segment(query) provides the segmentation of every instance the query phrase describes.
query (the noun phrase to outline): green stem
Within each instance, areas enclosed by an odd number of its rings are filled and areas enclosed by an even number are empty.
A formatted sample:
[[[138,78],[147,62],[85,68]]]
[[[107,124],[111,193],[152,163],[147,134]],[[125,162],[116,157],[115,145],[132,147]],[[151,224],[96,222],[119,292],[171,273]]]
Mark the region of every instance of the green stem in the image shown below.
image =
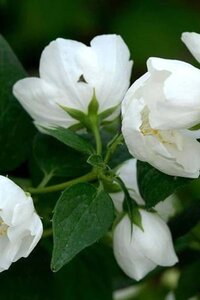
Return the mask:
[[[100,132],[98,124],[96,124],[92,126],[92,131],[94,135],[96,144],[96,153],[99,155],[101,155],[102,151],[102,144],[101,139]]]
[[[122,143],[123,139],[123,138],[122,134],[118,134],[120,135],[115,136],[113,140],[108,144],[108,149],[105,156],[104,161],[107,164],[109,161],[112,155],[116,150],[116,149],[118,146],[118,145]]]
[[[38,186],[37,187],[37,188],[41,188],[45,187],[50,180],[53,176],[53,173],[52,172],[48,174],[45,174],[42,180]]]
[[[82,176],[72,180],[58,184],[54,185],[51,186],[34,188],[30,187],[26,189],[26,191],[32,194],[40,194],[54,192],[58,191],[63,190],[66,188],[78,183],[91,181],[96,179],[97,177],[96,173],[93,171],[90,172]]]

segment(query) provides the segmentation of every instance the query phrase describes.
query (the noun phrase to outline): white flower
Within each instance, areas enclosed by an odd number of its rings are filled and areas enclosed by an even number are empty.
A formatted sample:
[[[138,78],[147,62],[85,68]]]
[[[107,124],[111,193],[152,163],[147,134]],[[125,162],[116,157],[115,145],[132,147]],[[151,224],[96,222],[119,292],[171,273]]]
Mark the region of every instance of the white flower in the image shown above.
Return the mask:
[[[114,34],[112,35],[103,35],[95,37],[91,42],[89,47],[80,42],[59,38],[49,44],[44,50],[41,56],[40,63],[40,78],[33,77],[24,79],[19,81],[14,85],[13,92],[16,97],[25,109],[32,117],[37,125],[45,127],[56,127],[58,126],[68,128],[78,122],[74,119],[60,106],[75,109],[87,114],[88,110],[88,106],[94,95],[94,90],[99,105],[98,112],[99,114],[117,106],[120,104],[129,86],[132,66],[132,61],[129,60],[130,54],[126,44],[120,36]],[[119,114],[119,106],[115,113]]]
[[[142,220],[143,231],[137,226],[131,223],[128,215],[125,215],[121,221],[119,222],[114,231],[113,241],[114,253],[116,259],[119,265],[128,276],[136,280],[140,280],[141,279],[158,265],[163,266],[173,266],[178,260],[174,250],[170,231],[165,222],[155,213],[150,213],[140,208],[140,212]]]
[[[40,239],[43,231],[42,223],[39,217],[35,212],[32,199],[30,196],[26,195],[24,191],[8,178],[0,175],[0,254],[0,272],[8,269],[12,263],[16,261],[22,257],[27,257],[34,248]]]
[[[135,82],[128,91],[122,103],[122,113],[123,117],[122,124],[122,130],[126,143],[131,154],[138,159],[149,163],[161,171],[169,175],[196,178],[199,176],[200,164],[200,145],[196,139],[194,134],[188,129],[200,122],[200,70],[186,63],[180,61],[155,58],[150,58],[147,62],[148,72]]]
[[[146,203],[145,202],[141,196],[139,190],[137,179],[137,160],[133,158],[128,160],[121,164],[119,168],[117,169],[116,174],[121,178],[129,192],[130,196],[140,205],[144,205]],[[168,221],[170,217],[171,217],[175,214],[176,210],[175,205],[177,201],[177,199],[175,195],[171,195],[163,201],[159,202],[154,208],[162,218],[164,221]],[[123,210],[124,193],[121,191],[114,193],[110,193],[110,195],[113,201],[115,208],[118,212],[122,212]]]

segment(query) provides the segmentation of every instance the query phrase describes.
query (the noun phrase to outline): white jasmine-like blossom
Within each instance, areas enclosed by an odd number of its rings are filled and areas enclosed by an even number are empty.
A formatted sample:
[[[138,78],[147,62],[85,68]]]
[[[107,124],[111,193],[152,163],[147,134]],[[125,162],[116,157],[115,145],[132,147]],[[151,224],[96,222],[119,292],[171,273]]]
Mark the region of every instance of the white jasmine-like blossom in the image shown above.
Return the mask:
[[[135,82],[128,91],[122,103],[122,131],[130,153],[139,160],[148,162],[156,168],[168,175],[195,178],[199,177],[200,163],[200,145],[196,139],[197,137],[192,131],[188,130],[200,122],[200,70],[187,63],[179,61],[156,58],[150,58],[147,62],[148,72]]]
[[[130,196],[140,205],[144,205],[146,203],[145,202],[140,194],[137,179],[137,160],[134,158],[130,159],[129,159],[121,164],[118,169],[117,168],[116,174],[121,178],[129,192]],[[171,195],[163,201],[159,202],[154,208],[162,218],[164,221],[168,221],[170,217],[171,217],[175,214],[176,210],[176,205],[177,199],[175,195]],[[114,193],[110,193],[110,195],[113,201],[115,208],[118,212],[122,212],[123,210],[124,193],[121,191]]]
[[[117,261],[122,270],[130,277],[138,281],[155,268],[157,265],[162,266],[173,266],[178,260],[178,259],[174,250],[171,234],[168,227],[164,221],[155,213],[148,212],[140,208],[140,211],[143,230],[136,225],[132,224],[128,216],[126,214],[120,222],[119,222],[114,230],[113,241],[114,254]]]
[[[34,120],[36,124],[45,127],[61,127],[68,128],[78,122],[66,112],[63,108],[71,108],[87,114],[88,110],[88,106],[94,96],[94,92],[99,105],[98,112],[100,114],[110,109],[116,108],[114,115],[119,114],[119,106],[129,86],[132,66],[132,61],[130,61],[130,54],[128,48],[123,40],[119,35],[112,34],[110,35],[104,35],[96,36],[90,43],[89,47],[80,42],[59,38],[49,44],[44,50],[41,56],[39,72],[40,78],[33,77],[20,80],[14,85],[13,92],[16,97],[24,108],[31,116]]]
[[[42,223],[39,217],[36,213],[34,209],[32,198],[28,195],[26,195],[24,191],[8,178],[0,175],[0,254],[0,272],[8,269],[12,263],[16,261],[22,257],[27,257],[31,252],[34,248],[40,239],[43,231]]]

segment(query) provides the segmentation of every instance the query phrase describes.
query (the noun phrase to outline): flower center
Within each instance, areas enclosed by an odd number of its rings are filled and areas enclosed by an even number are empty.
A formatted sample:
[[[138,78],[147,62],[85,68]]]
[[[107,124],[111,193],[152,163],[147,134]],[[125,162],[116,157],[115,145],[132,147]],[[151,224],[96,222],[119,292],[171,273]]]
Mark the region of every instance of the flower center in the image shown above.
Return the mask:
[[[8,227],[8,225],[4,223],[4,222],[0,217],[0,237],[6,235]]]
[[[182,138],[178,131],[172,130],[160,130],[152,128],[149,122],[149,110],[146,106],[141,113],[142,125],[141,123],[140,129],[141,133],[145,136],[149,136],[148,135],[156,137],[162,144],[172,145],[176,147],[178,150],[182,150]]]
[[[168,142],[164,140],[162,135],[160,131],[156,129],[154,129],[150,126],[149,119],[149,110],[146,106],[141,113],[142,119],[142,123],[140,127],[140,129],[141,131],[144,136],[151,135],[155,136],[161,143],[165,143]]]

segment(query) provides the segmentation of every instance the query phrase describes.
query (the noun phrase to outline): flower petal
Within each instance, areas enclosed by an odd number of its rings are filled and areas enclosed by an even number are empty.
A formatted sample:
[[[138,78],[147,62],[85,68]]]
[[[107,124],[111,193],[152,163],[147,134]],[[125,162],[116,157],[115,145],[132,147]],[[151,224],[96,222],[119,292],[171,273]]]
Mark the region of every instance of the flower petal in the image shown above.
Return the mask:
[[[53,86],[41,79],[37,78],[28,78],[19,81],[14,85],[13,92],[16,97],[24,108],[39,125],[46,127],[58,126],[65,127],[69,127],[77,122],[63,110],[59,105],[66,105],[65,97],[67,97],[67,93],[65,96],[62,91]]]
[[[22,257],[26,257],[30,254],[37,244],[41,238],[43,232],[43,228],[42,223],[40,219],[36,213],[33,213],[32,217],[26,223],[19,226],[11,229],[9,235],[8,235],[10,240],[14,243],[15,243],[16,238],[22,242],[19,246],[14,258],[13,259],[14,262],[18,260],[18,259]]]
[[[83,112],[87,112],[88,105],[93,95],[93,87],[89,83],[83,82],[82,83],[81,76],[86,80],[83,66],[85,60],[91,64],[92,64],[94,60],[94,56],[90,48],[79,42],[71,40],[60,39],[53,41],[43,50],[40,61],[40,77],[46,81],[53,86],[63,91],[66,95],[66,106],[72,108],[83,111]]]
[[[200,61],[200,34],[193,32],[186,32],[182,33],[181,39],[186,46],[192,54],[196,59],[199,63]]]
[[[21,204],[25,206],[28,210],[25,209],[25,211],[18,215],[20,220],[22,215],[25,216],[25,214],[27,219],[33,212],[33,207],[32,203],[30,203],[24,191],[19,187],[12,181],[6,177],[2,176],[0,176],[0,216],[7,225],[12,226],[16,224],[13,224],[13,210],[17,207],[17,206]],[[17,221],[18,220],[14,220],[16,223]]]
[[[91,48],[94,52],[97,61],[97,65],[90,70],[87,68],[85,68],[86,81],[87,79],[95,88],[97,99],[99,100],[100,108],[100,112],[117,105],[121,102],[130,84],[130,79],[132,66],[133,62],[129,60],[130,58],[130,53],[125,43],[122,38],[118,35],[113,34],[111,35],[103,35],[95,37],[91,42]]]
[[[200,117],[200,70],[187,63],[175,60],[171,60],[156,58],[150,58],[147,62],[148,69],[151,74],[151,76],[142,93],[146,103],[150,111],[150,123],[153,128],[161,129],[163,130],[173,128],[188,128],[198,124]]]
[[[175,264],[178,260],[178,259],[174,250],[173,245],[171,234],[168,227],[164,221],[156,214],[147,212],[141,208],[140,211],[142,219],[142,224],[144,231],[142,231],[139,227],[135,226],[135,232],[134,230],[135,239],[137,242],[137,246],[139,250],[145,257],[149,259],[154,263],[163,266],[171,266]]]
[[[119,222],[114,231],[113,242],[114,255],[119,265],[126,274],[130,277],[136,280],[140,280],[147,274],[156,267],[156,264],[150,260],[138,250],[137,241],[135,237],[135,225],[133,228],[133,233],[131,230],[131,223],[129,218],[127,215]]]
[[[178,199],[175,194],[171,195],[163,201],[160,202],[154,207],[157,212],[165,222],[168,222],[169,219],[175,215],[176,211],[176,204],[178,200]]]
[[[144,201],[140,195],[137,182],[137,165],[136,167],[137,160],[135,159],[130,159],[121,164],[121,165],[116,172],[116,173],[122,180],[126,186],[129,191],[130,195],[137,203],[141,205],[144,204]],[[124,193],[122,192],[119,192],[115,193],[110,193],[110,195],[113,201],[115,207],[117,211],[121,212],[123,210],[122,208],[124,197]]]

